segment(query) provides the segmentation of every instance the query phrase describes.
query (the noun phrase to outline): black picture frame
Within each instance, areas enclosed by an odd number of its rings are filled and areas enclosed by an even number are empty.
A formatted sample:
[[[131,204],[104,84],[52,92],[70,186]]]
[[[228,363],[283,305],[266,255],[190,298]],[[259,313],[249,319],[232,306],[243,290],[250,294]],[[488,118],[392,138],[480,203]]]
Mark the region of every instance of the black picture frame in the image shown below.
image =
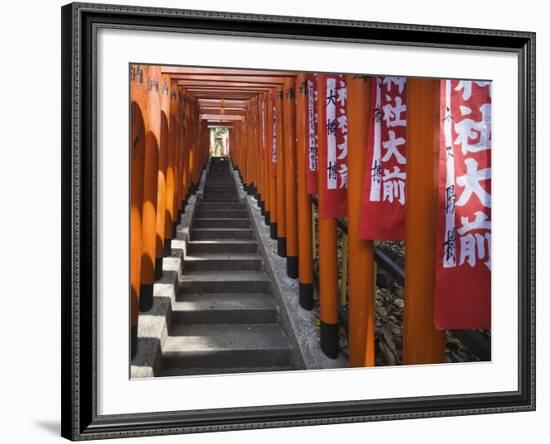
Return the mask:
[[[62,195],[62,437],[77,440],[307,425],[524,411],[535,410],[535,33],[497,30],[458,28],[298,17],[275,16],[94,4],[74,3],[62,7],[62,78]],[[162,412],[102,416],[97,414],[96,347],[96,177],[97,173],[95,136],[96,106],[94,83],[96,31],[99,27],[251,36],[446,48],[514,52],[518,57],[519,101],[518,177],[519,201],[518,314],[518,391],[371,400]]]

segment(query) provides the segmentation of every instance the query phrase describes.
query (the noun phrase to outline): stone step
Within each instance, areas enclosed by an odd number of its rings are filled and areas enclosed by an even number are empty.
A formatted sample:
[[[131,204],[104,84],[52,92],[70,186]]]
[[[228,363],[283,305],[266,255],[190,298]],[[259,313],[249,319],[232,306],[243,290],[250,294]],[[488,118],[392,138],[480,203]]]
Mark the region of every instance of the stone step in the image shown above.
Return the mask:
[[[206,194],[210,193],[212,194],[216,193],[225,194],[237,194],[237,190],[233,187],[225,186],[227,187],[211,187],[207,184],[204,189],[204,193]]]
[[[168,336],[162,348],[163,368],[199,368],[203,367],[220,369],[227,368],[289,366],[291,355],[290,344],[281,327],[275,324],[220,324],[216,325],[180,325],[174,328],[173,334]]]
[[[205,187],[203,192],[203,196],[237,196],[238,194],[236,190],[225,188],[211,188],[207,186],[208,187]]]
[[[250,228],[250,220],[247,218],[194,218],[193,223],[193,228]]]
[[[238,202],[234,203],[235,202],[206,202],[200,201],[197,205],[197,211],[202,210],[246,210],[246,204]]]
[[[247,210],[231,209],[203,209],[201,207],[197,209],[194,218],[233,218],[246,218],[250,216]],[[219,203],[222,205],[227,205],[227,203]],[[214,201],[212,204],[216,204]]]
[[[170,335],[175,325],[182,324],[186,325],[195,324],[226,324],[277,323],[277,309],[270,294],[254,293],[250,294],[242,293],[216,293],[214,294],[180,294],[172,304],[171,323],[168,334]]]
[[[203,201],[218,202],[238,202],[238,197],[236,193],[232,194],[223,194],[214,193],[210,194],[203,194]]]
[[[179,290],[182,294],[191,293],[261,293],[270,291],[270,282],[266,274],[262,271],[196,271],[182,274],[179,280]]]
[[[233,252],[222,254],[208,253],[204,254],[186,255],[183,264],[183,268],[184,272],[199,271],[258,271],[262,270],[262,257],[257,253],[237,254]]]
[[[285,371],[293,370],[293,368],[285,365],[286,366],[258,367],[248,367],[226,368],[221,369],[217,368],[164,368],[160,370],[159,375],[164,377],[171,376],[206,375],[217,374],[234,374],[243,373]]]
[[[214,180],[210,179],[206,181],[205,186],[206,187],[226,189],[234,189],[235,187],[235,183],[233,179],[223,180]]]
[[[204,189],[204,194],[237,194],[237,190],[233,187],[227,187],[229,186],[223,187],[211,187],[207,184]]]
[[[253,230],[249,228],[193,228],[191,229],[190,238],[193,240],[226,239],[253,239]]]
[[[258,253],[258,245],[256,240],[249,239],[251,240],[194,240],[188,242],[188,251],[187,253],[192,255],[208,253]]]

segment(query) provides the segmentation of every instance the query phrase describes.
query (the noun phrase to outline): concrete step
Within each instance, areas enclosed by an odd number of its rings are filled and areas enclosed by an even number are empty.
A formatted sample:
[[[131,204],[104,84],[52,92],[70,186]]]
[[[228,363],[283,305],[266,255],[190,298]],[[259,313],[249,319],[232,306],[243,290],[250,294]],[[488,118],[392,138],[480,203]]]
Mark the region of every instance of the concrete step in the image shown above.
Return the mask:
[[[231,251],[230,253],[220,254],[211,253],[190,255],[185,256],[183,267],[184,272],[199,271],[258,271],[262,270],[262,257],[257,253],[243,253],[237,254]]]
[[[236,187],[233,185],[212,185],[207,183],[206,182],[204,190],[206,194],[206,192],[221,193],[236,193],[237,191]]]
[[[205,194],[211,193],[230,194],[236,194],[237,190],[233,187],[228,186],[222,187],[209,187],[209,185],[206,185],[204,191]]]
[[[195,217],[198,218],[246,218],[250,216],[247,210],[231,209],[203,209],[201,207],[196,210]],[[227,205],[226,202],[220,205]],[[213,201],[212,204],[216,204]]]
[[[238,202],[238,197],[236,193],[232,194],[226,194],[211,193],[207,194],[203,194],[203,201],[218,202]]]
[[[207,180],[205,184],[205,188],[227,190],[231,189],[231,190],[235,189],[235,182],[231,179],[226,181],[225,180],[221,181],[220,180],[216,181],[211,180]]]
[[[261,293],[270,291],[270,282],[266,274],[262,271],[197,271],[183,274],[180,278],[179,283],[179,291],[182,295],[188,293]]]
[[[193,228],[250,228],[250,220],[247,218],[194,218],[193,223]]]
[[[217,368],[164,368],[160,370],[160,376],[177,376],[200,375],[223,374],[230,374],[247,373],[260,372],[283,371],[289,371],[294,369],[289,366],[273,366],[271,367],[248,367],[226,368],[221,369]]]
[[[200,201],[197,205],[197,211],[202,210],[242,210],[240,211],[246,210],[246,204],[238,202],[206,202]]]
[[[191,229],[190,238],[193,240],[226,239],[253,239],[253,230],[249,228],[193,228]]]
[[[261,293],[215,293],[213,294],[180,294],[172,304],[171,323],[169,330],[170,335],[175,325],[182,324],[186,325],[195,324],[223,324],[277,323],[277,309],[270,295]]]
[[[175,327],[172,335],[168,336],[162,350],[163,368],[232,368],[255,367],[289,366],[291,355],[290,344],[281,327],[275,324],[219,324],[217,325],[182,325]]]
[[[256,240],[249,239],[251,240],[193,240],[188,242],[188,254],[194,255],[208,253],[258,253],[258,245]]]

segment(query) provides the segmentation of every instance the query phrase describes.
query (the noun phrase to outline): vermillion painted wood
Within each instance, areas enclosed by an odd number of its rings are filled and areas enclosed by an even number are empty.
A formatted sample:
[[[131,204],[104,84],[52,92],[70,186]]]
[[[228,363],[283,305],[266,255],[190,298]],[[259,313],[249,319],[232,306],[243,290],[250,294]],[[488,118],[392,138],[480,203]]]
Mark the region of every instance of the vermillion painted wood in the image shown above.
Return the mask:
[[[130,354],[134,355],[136,350],[138,316],[140,289],[140,280],[142,245],[142,223],[141,225],[143,198],[143,176],[145,149],[145,125],[142,111],[145,105],[146,93],[143,68],[138,65],[131,65],[133,75],[131,82],[131,110],[130,163],[131,184],[130,231],[130,306],[132,349]]]
[[[433,312],[435,281],[436,224],[437,216],[439,141],[439,80],[409,78],[408,83],[408,143],[406,204],[406,239],[405,272],[406,278],[404,295],[403,364],[426,364],[443,362],[445,350],[445,332],[436,330],[434,325]]]
[[[347,75],[348,97],[348,232],[349,258],[349,341],[349,367],[375,366],[375,307],[374,303],[375,289],[374,250],[373,241],[361,240],[359,235],[362,195],[364,181],[368,138],[368,132],[370,115],[368,106],[369,100],[369,80],[365,77],[360,77],[353,75]]]
[[[283,120],[284,130],[284,156],[285,194],[286,230],[287,275],[292,278],[298,278],[298,237],[297,216],[296,159],[296,121],[295,100],[296,90],[294,77],[289,77],[285,79],[284,90],[284,98],[283,102],[284,106]]]
[[[297,197],[299,254],[298,255],[300,295],[300,303],[303,308],[309,309],[313,308],[313,281],[312,248],[311,211],[310,197],[307,191],[307,182],[308,138],[307,111],[307,96],[306,73],[298,73],[296,81],[296,148],[297,170]]]
[[[283,109],[284,91],[283,87],[279,86],[276,89],[275,105],[276,119],[276,137],[277,173],[276,177],[277,187],[277,216],[278,255],[286,257],[286,203],[285,182],[284,159],[283,136],[283,126],[282,122],[283,116]]]
[[[332,358],[336,358],[339,352],[338,333],[338,302],[337,269],[336,226],[336,218],[321,218],[323,207],[326,203],[323,176],[327,172],[320,169],[318,174],[319,230],[319,282],[320,304],[321,336],[321,348],[326,355]],[[326,92],[325,74],[320,74],[317,79],[319,103],[318,109],[319,121],[318,129],[319,155],[320,165],[326,162],[327,141],[326,112],[325,96]]]
[[[148,310],[152,304],[152,286],[155,279],[156,239],[156,229],[157,223],[156,216],[158,173],[160,125],[160,100],[158,88],[160,80],[160,67],[156,66],[144,66],[147,92],[147,98],[145,112],[145,128],[146,134],[145,144],[143,201],[142,214],[142,231],[141,290],[140,305],[142,310]]]

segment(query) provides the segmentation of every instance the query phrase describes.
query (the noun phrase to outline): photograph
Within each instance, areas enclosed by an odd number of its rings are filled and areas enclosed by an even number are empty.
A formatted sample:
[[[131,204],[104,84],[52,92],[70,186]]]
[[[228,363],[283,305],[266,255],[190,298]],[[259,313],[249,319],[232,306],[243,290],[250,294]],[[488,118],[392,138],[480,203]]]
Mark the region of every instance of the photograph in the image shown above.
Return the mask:
[[[74,3],[61,9],[61,171],[62,193],[61,432],[68,440],[98,439],[521,412],[535,410],[535,33],[528,31],[486,29],[310,17]]]
[[[128,210],[130,229],[130,365],[132,378],[468,362],[491,361],[491,80],[482,79],[442,79],[339,73],[178,66],[129,63],[130,131],[128,154],[131,189]]]
[[[550,94],[544,83],[550,60],[549,15],[541,1],[491,3],[467,0],[449,6],[436,0],[365,2],[356,1],[148,0],[87,1],[35,0],[6,3],[1,31],[3,45],[0,187],[2,194],[3,308],[0,383],[3,443],[51,444],[72,441],[173,444],[392,443],[456,444],[544,442],[550,418],[550,384],[544,384],[550,339],[547,266],[550,177],[544,140]]]

